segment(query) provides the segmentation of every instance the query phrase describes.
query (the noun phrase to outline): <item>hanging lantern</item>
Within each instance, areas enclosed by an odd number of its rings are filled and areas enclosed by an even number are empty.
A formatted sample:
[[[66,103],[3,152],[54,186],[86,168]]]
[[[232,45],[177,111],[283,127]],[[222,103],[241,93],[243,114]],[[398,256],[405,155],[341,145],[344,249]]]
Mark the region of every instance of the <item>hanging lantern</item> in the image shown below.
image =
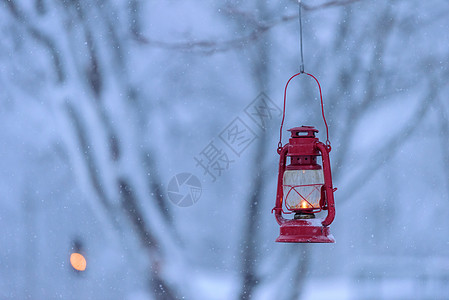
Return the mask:
[[[329,230],[329,226],[335,218],[335,209],[333,193],[337,189],[333,189],[329,154],[331,148],[328,136],[328,128],[324,113],[324,108],[319,81],[312,75],[307,73],[297,73],[288,80],[284,93],[284,109],[280,132],[280,141],[278,147],[280,157],[276,203],[273,209],[276,219],[280,226],[280,235],[275,242],[307,243],[331,243],[335,242]],[[320,94],[322,114],[326,128],[327,139],[325,144],[316,137],[318,130],[311,126],[303,126],[290,129],[291,135],[288,144],[282,146],[282,129],[285,116],[285,108],[287,88],[290,81],[299,74],[305,74],[314,78],[318,85]],[[315,214],[327,210],[327,216],[323,219],[316,219]],[[283,214],[294,214],[293,219],[284,218]],[[287,212],[283,211],[285,206]]]

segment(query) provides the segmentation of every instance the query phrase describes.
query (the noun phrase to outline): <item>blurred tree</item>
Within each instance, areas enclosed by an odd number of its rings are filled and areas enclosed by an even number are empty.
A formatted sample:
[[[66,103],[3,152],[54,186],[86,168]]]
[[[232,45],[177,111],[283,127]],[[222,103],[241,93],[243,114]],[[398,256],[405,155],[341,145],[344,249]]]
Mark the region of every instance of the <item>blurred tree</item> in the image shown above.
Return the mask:
[[[124,244],[131,241],[124,237],[131,232],[137,236],[141,243],[143,251],[147,251],[150,260],[149,287],[157,299],[176,299],[177,288],[167,283],[160,273],[167,252],[162,251],[164,241],[155,233],[155,229],[167,228],[164,234],[165,239],[177,239],[156,167],[152,151],[142,137],[147,133],[142,126],[146,123],[147,114],[141,112],[141,107],[146,101],[129,75],[134,66],[130,59],[133,40],[127,37],[138,36],[140,17],[136,1],[131,1],[129,9],[123,12],[119,10],[127,2],[79,1],[64,1],[53,3],[37,0],[33,6],[23,1],[1,1],[14,20],[10,22],[20,33],[12,36],[21,56],[31,60],[38,56],[44,63],[34,63],[35,69],[27,68],[26,73],[15,76],[17,88],[46,99],[49,109],[57,114],[56,118],[69,125],[70,129],[66,132],[64,149],[73,163],[73,168],[89,196],[96,211],[113,228],[118,231]],[[123,213],[133,225],[132,231],[127,231],[126,225],[118,223]],[[141,199],[154,198],[143,205]],[[123,112],[111,110],[111,107],[120,108]],[[30,49],[36,49],[31,53],[27,53]]]

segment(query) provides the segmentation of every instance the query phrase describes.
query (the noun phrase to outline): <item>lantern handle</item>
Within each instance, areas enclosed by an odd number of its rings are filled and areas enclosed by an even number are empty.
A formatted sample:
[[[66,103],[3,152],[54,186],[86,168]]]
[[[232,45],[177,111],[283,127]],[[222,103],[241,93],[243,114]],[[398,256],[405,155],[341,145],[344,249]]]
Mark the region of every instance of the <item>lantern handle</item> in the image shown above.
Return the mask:
[[[287,221],[282,215],[283,211],[282,207],[283,195],[283,189],[282,185],[283,179],[283,175],[285,171],[286,165],[286,161],[288,150],[288,145],[290,144],[286,143],[288,144],[284,145],[280,152],[279,166],[278,179],[278,185],[277,189],[275,207],[271,210],[275,212],[275,217],[279,225],[283,224]]]
[[[325,116],[324,111],[324,106],[321,87],[319,82],[316,77],[309,73],[306,73],[302,71],[302,72],[296,74],[290,77],[290,78],[287,82],[284,91],[283,112],[282,120],[280,128],[280,138],[277,151],[279,155],[282,149],[282,134],[283,126],[285,118],[285,111],[286,103],[287,89],[289,84],[292,79],[301,74],[305,74],[313,78],[316,82],[318,86],[320,95],[321,107],[322,111],[322,115],[324,122],[326,130],[326,135],[327,137],[326,142],[326,146],[330,151],[331,147],[331,144],[329,139],[328,126]]]
[[[318,142],[316,145],[322,155],[324,180],[325,184],[324,186],[327,202],[328,213],[326,217],[322,222],[322,226],[329,226],[333,221],[335,217],[335,212],[334,191],[337,190],[333,188],[331,173],[331,168],[329,156],[329,151],[330,153],[329,147],[321,142]]]

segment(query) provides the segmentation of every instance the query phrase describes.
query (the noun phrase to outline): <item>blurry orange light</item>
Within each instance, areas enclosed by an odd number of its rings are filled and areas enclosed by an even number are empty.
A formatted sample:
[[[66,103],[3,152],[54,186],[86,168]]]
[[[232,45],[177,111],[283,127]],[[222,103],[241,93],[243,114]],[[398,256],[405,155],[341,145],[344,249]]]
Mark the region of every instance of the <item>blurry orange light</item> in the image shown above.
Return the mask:
[[[86,268],[87,264],[86,260],[82,254],[78,253],[72,253],[70,257],[70,262],[73,268],[78,271],[84,271]]]

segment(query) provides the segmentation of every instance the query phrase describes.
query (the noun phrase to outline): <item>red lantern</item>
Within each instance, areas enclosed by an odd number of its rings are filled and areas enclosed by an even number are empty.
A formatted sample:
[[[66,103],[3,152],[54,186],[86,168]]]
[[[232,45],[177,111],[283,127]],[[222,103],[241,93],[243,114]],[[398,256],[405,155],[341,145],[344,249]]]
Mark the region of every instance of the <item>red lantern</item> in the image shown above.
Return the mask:
[[[320,85],[318,81],[313,75],[306,73],[298,73],[290,78],[285,88],[284,95],[284,112],[281,127],[280,140],[278,150],[280,157],[276,203],[274,209],[276,219],[280,226],[280,235],[275,242],[307,243],[331,243],[335,242],[329,230],[329,225],[333,222],[335,215],[335,209],[333,193],[337,189],[333,189],[329,154],[331,148],[329,138],[324,145],[315,135],[319,131],[311,126],[303,126],[290,129],[291,137],[288,144],[282,146],[282,129],[285,116],[285,103],[288,84],[295,77],[301,74],[305,74],[314,78],[318,85],[320,94],[322,113],[328,137],[328,128],[324,115],[324,109]],[[322,211],[327,211],[327,216],[323,219],[315,219],[315,214]],[[283,217],[283,213],[295,214],[293,219],[287,219]],[[318,162],[321,155],[322,165]],[[288,212],[283,211],[284,205]]]

